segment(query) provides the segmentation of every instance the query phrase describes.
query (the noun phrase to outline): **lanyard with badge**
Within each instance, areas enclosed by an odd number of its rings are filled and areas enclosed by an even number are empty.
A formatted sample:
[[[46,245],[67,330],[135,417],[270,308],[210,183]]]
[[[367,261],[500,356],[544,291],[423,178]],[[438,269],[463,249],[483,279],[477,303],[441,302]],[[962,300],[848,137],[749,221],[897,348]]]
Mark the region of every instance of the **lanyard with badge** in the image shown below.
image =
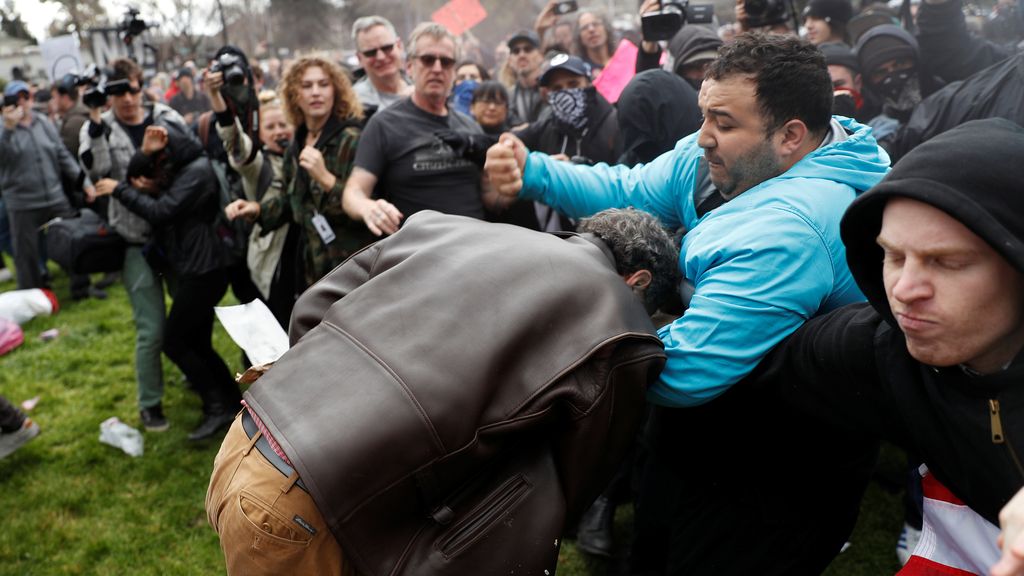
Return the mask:
[[[326,218],[319,212],[318,207],[314,207],[311,223],[325,245],[331,243],[336,239],[336,235]],[[307,191],[310,195],[312,200],[316,203],[313,197],[313,187],[320,185],[314,181],[305,169],[300,168],[302,173],[302,177],[305,182]],[[324,190],[321,199],[321,203],[327,194]]]

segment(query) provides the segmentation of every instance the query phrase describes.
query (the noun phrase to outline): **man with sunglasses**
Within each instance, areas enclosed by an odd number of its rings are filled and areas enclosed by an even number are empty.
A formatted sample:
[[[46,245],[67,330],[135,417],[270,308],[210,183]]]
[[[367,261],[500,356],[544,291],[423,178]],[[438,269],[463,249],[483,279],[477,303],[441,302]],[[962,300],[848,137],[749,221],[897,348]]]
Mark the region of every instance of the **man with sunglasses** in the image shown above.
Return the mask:
[[[105,112],[100,108],[90,108],[90,121],[83,126],[80,136],[79,159],[96,185],[96,193],[107,196],[118,186],[127,186],[127,169],[132,157],[141,146],[146,128],[158,121],[178,123],[187,131],[184,120],[176,111],[162,104],[143,105],[142,70],[133,60],[119,59],[111,62],[105,92],[109,98],[110,109]],[[135,360],[140,414],[143,425],[150,431],[165,431],[169,425],[162,412],[163,381],[161,361],[165,316],[163,282],[144,257],[144,246],[151,240],[151,225],[112,197],[109,204],[108,213],[110,225],[128,243],[122,274],[122,278],[131,303],[136,332]]]
[[[414,83],[413,95],[372,116],[363,132],[356,155],[354,168],[343,193],[343,208],[351,218],[364,221],[371,232],[377,236],[394,233],[404,219],[421,210],[429,209],[451,214],[480,218],[484,217],[481,169],[447,144],[438,134],[454,132],[472,135],[482,134],[482,129],[469,117],[447,106],[453,83],[458,52],[455,37],[444,27],[435,23],[422,23],[410,35],[407,70]]]
[[[380,16],[373,15],[357,19],[353,25],[352,38],[357,51],[357,58],[366,75],[352,86],[363,107],[368,119],[375,111],[382,110],[398,102],[410,94],[411,87],[403,73],[404,59],[404,52],[401,40],[391,22]]]
[[[512,117],[510,122],[513,126],[536,121],[546,106],[546,100],[541,96],[538,81],[542,71],[543,55],[540,49],[540,41],[537,35],[529,30],[521,30],[513,35],[507,42],[510,51],[509,58],[509,63],[516,77],[516,83],[513,88],[510,112]]]

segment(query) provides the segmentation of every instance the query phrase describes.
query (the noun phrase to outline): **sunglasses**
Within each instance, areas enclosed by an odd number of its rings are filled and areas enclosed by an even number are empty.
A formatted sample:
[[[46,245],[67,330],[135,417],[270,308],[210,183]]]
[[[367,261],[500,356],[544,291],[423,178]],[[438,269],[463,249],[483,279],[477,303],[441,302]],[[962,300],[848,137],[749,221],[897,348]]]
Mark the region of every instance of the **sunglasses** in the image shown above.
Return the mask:
[[[109,96],[121,96],[129,93],[133,95],[137,95],[141,92],[141,88],[131,86],[128,81],[124,80],[107,83],[104,91]]]
[[[440,56],[432,54],[422,54],[415,57],[421,62],[421,64],[427,68],[433,68],[436,62],[440,61],[442,68],[446,70],[452,68],[456,63],[455,59],[445,56]]]
[[[366,58],[375,58],[379,49],[385,56],[391,54],[396,45],[395,43],[392,43],[375,48],[362,51],[361,50],[361,54]]]
[[[517,46],[509,50],[512,55],[517,55],[521,53],[525,53],[528,54],[533,52],[537,48],[532,45],[526,44],[528,45]]]

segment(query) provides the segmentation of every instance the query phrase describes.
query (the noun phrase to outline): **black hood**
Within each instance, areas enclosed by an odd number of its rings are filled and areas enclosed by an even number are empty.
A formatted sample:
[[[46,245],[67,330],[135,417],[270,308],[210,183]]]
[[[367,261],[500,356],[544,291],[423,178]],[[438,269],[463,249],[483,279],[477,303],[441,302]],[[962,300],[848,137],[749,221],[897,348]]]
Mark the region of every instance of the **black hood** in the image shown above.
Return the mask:
[[[678,73],[681,66],[685,64],[687,60],[706,52],[716,52],[723,43],[716,33],[704,26],[698,25],[686,25],[669,41],[668,49],[673,59],[674,72]]]
[[[661,154],[673,148],[678,140],[700,129],[702,115],[698,106],[696,92],[685,80],[674,74],[661,69],[645,71],[636,75],[622,92],[617,103],[619,124],[625,151],[624,160],[630,165],[640,162],[649,162]]]
[[[841,223],[841,237],[846,246],[847,260],[853,277],[874,308],[892,320],[882,281],[883,252],[876,242],[886,201],[893,197],[906,197],[926,203],[945,212],[963,224],[989,244],[1020,272],[1024,273],[1024,189],[1021,185],[1021,166],[1016,163],[1024,159],[1024,128],[1008,120],[996,118],[967,122],[920,145],[902,158],[880,183],[854,201],[848,209]]]

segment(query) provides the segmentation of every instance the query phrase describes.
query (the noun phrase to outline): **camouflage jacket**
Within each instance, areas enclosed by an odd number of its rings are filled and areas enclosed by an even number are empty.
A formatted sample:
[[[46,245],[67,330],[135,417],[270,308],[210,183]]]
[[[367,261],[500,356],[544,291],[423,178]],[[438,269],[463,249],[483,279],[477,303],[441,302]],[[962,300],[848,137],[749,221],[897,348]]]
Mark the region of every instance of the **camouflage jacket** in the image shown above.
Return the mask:
[[[315,146],[323,154],[326,168],[337,177],[336,185],[326,191],[299,166],[298,158],[306,138],[307,128],[303,125],[297,128],[293,145],[286,151],[283,167],[283,195],[261,202],[260,224],[266,232],[289,222],[295,222],[301,229],[299,256],[302,260],[302,269],[306,288],[314,283],[355,252],[375,240],[362,221],[352,221],[342,210],[342,194],[345,183],[352,169],[360,130],[353,122],[343,122],[333,116],[325,126]],[[324,216],[337,237],[326,245],[312,222],[317,213]]]

